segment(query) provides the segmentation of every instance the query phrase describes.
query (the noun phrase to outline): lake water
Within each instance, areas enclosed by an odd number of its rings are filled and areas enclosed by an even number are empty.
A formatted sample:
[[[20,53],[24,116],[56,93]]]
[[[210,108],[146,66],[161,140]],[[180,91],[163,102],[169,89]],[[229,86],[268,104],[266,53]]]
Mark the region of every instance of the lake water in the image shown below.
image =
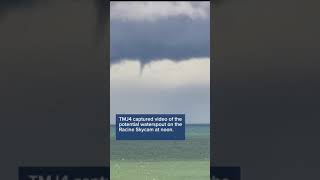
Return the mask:
[[[182,141],[158,141],[160,140],[152,141],[137,140],[123,141],[125,140],[117,141],[115,139],[115,126],[111,126],[110,135],[111,139],[110,144],[111,152],[110,156],[111,160],[110,164],[111,170],[111,180],[121,180],[125,179],[136,180],[195,180],[193,179],[201,180],[209,180],[210,154],[210,125],[186,125],[186,140]]]

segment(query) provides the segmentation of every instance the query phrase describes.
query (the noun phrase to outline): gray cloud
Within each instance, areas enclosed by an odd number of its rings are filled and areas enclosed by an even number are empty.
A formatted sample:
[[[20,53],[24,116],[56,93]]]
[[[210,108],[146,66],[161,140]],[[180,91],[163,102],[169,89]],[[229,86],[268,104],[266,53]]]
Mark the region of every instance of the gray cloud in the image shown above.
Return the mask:
[[[196,9],[204,9],[208,14],[207,18],[199,17],[197,13],[185,13],[178,8],[173,10],[163,9],[158,13],[146,11],[132,19],[132,12],[120,18],[111,18],[110,25],[110,44],[111,72],[111,123],[114,123],[114,115],[117,113],[186,113],[187,123],[210,123],[210,93],[209,82],[210,32],[210,23],[209,8],[209,3],[200,4],[193,1],[192,7]],[[144,15],[150,15],[150,12],[154,17],[150,19],[144,17]],[[113,9],[111,6],[111,14],[115,15],[116,13],[112,13]],[[145,68],[138,68],[140,64]],[[139,61],[139,63],[133,61]]]
[[[177,13],[176,15],[166,16],[155,21],[148,21],[124,20],[116,18],[111,19],[110,26],[110,52],[111,64],[125,58],[130,59],[140,59],[143,64],[147,63],[155,59],[161,59],[166,58],[178,60],[196,57],[210,57],[210,22],[209,9],[209,3],[203,3],[201,4],[193,2],[191,6],[200,9],[205,9],[208,14],[208,18],[192,18],[189,16]],[[111,6],[111,15],[114,10],[115,11]]]
[[[157,2],[151,1],[145,2],[139,1],[133,2],[126,1],[122,2],[111,2],[111,8],[110,19],[116,19],[124,21],[156,21],[156,20],[170,17],[175,16],[184,16],[193,19],[198,19],[209,18],[210,14],[209,13],[210,5],[209,1],[196,2],[180,1],[175,2],[165,1]]]
[[[131,22],[111,21],[111,35],[110,48],[111,62],[114,62],[120,59],[126,58],[135,59],[139,59],[143,62],[147,62],[153,59],[158,59],[167,58],[179,60],[194,57],[209,57],[210,43],[210,24],[209,20],[193,20],[183,17],[172,17],[172,18],[151,23],[149,22]]]

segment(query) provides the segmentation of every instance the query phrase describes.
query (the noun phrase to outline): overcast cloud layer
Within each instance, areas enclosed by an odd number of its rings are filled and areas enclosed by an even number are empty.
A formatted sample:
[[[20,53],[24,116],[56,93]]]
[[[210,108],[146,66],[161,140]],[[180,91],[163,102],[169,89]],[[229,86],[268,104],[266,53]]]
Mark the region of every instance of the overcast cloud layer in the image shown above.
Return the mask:
[[[188,17],[192,19],[198,19],[198,18],[202,19],[209,18],[209,2],[185,2],[187,1],[174,2],[164,1],[160,2],[156,2],[148,1],[150,2],[145,2],[139,1],[141,2],[136,2],[128,4],[128,2],[111,2],[111,7],[112,11],[110,13],[112,20],[118,19],[116,20],[131,21],[155,21],[159,19],[166,19],[173,16],[184,16]]]
[[[110,14],[111,14],[110,31],[111,34],[110,39],[111,47],[110,51],[111,55],[111,62],[114,63],[122,59],[138,59],[143,63],[147,63],[155,59],[162,59],[166,58],[174,60],[178,60],[196,57],[209,57],[210,53],[210,21],[209,2],[112,2]]]
[[[171,2],[111,2],[110,42],[111,64],[110,75],[111,89],[111,124],[115,123],[115,114],[120,113],[155,113],[164,114],[171,113],[175,114],[182,113],[186,115],[186,122],[190,124],[206,123],[210,123],[210,56],[209,52],[210,48],[210,31],[209,2]]]

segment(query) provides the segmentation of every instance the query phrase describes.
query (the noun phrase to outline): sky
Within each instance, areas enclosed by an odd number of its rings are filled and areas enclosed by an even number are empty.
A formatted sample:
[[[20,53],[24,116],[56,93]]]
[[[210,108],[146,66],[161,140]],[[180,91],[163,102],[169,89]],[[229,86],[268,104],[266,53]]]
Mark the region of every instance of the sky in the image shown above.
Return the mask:
[[[123,2],[111,2],[110,15],[110,54],[111,64],[110,68],[111,98],[111,124],[114,124],[115,114],[120,113],[182,113],[186,115],[186,122],[191,124],[206,123],[210,123],[210,7],[210,2],[192,2],[188,1],[171,2],[167,1],[157,2]]]

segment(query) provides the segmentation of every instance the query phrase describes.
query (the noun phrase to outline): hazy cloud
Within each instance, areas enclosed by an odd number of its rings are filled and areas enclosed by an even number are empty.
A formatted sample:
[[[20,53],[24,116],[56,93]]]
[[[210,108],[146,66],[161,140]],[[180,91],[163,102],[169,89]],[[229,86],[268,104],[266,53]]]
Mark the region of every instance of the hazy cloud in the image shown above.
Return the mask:
[[[136,60],[124,60],[119,63],[111,65],[110,75],[111,85],[113,88],[138,87],[149,88],[147,87],[158,88],[174,88],[184,86],[204,85],[208,85],[210,81],[210,58],[193,58],[191,59],[185,60],[177,62],[174,60],[166,59],[153,61],[143,66],[141,65],[140,61]]]
[[[210,62],[209,58],[195,58],[179,61],[166,59],[164,60],[157,60],[147,64],[142,69],[140,61],[130,60],[124,60],[111,66],[110,78],[111,88],[110,90],[111,94],[111,123],[114,123],[114,118],[116,113],[181,113],[186,114],[187,123],[210,123],[210,117]]]
[[[208,18],[210,13],[209,12],[209,2],[174,2],[166,1],[158,2],[154,1],[154,2],[150,1],[148,2],[138,1],[132,2],[128,1],[126,2],[111,2],[111,11],[110,13],[111,19],[115,19],[127,21],[155,21],[159,19],[166,18],[173,16],[184,16],[193,19],[199,19]]]

